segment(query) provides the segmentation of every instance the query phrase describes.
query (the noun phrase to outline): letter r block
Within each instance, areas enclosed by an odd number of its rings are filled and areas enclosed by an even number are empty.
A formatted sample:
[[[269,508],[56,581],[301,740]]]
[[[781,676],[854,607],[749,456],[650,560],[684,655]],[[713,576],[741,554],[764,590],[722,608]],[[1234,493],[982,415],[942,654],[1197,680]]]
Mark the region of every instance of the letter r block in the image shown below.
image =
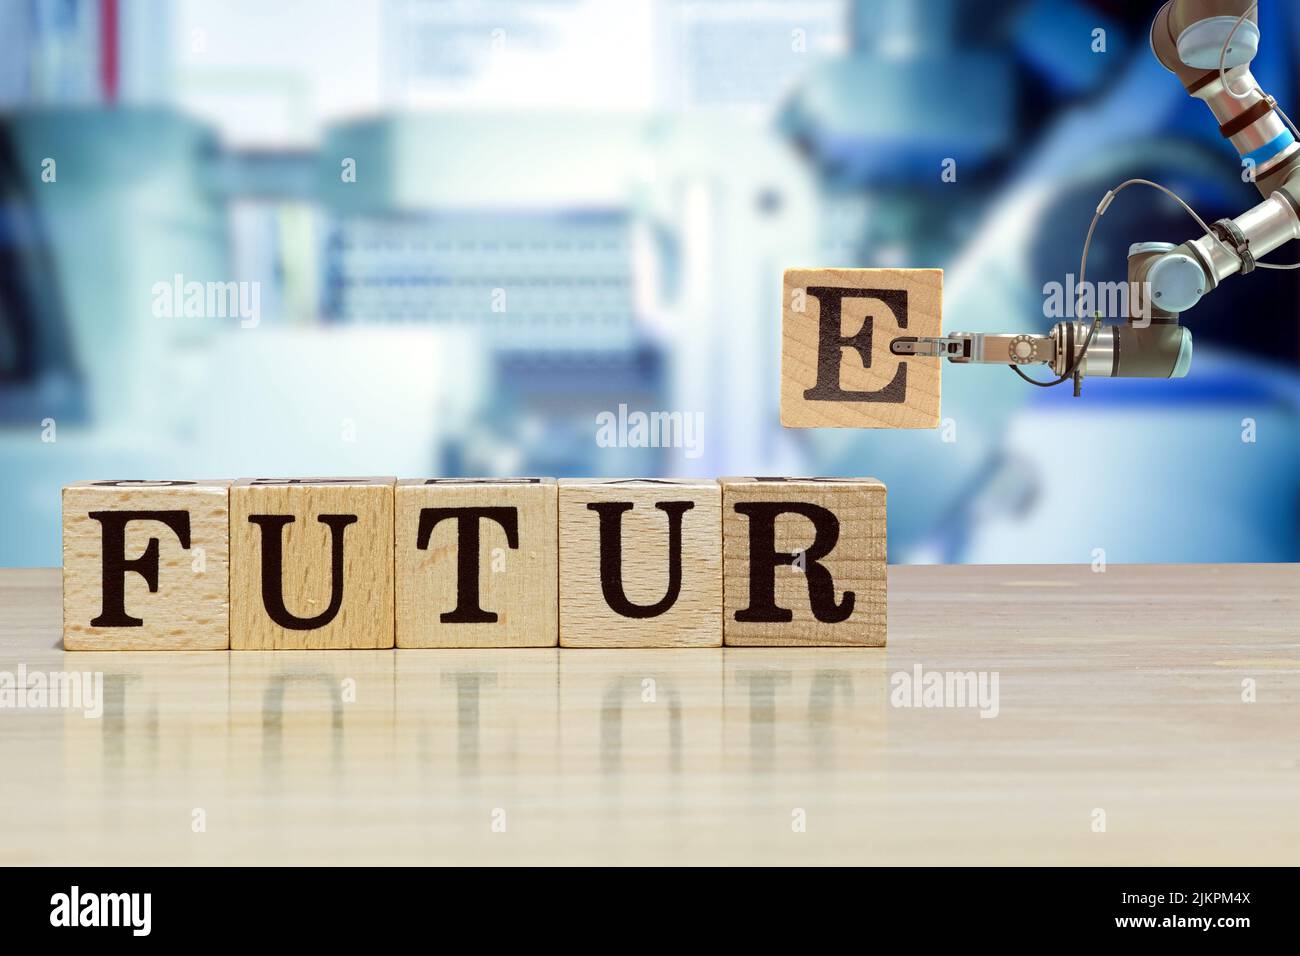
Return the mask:
[[[63,488],[63,561],[64,647],[68,650],[225,650],[228,646],[229,580],[228,481],[104,481],[79,483]]]
[[[498,478],[494,479],[409,479],[397,483],[395,513],[396,643],[399,648],[555,647],[558,633],[557,528],[557,484],[554,478]]]
[[[886,642],[886,487],[872,478],[723,478],[724,635],[727,646],[884,646]]]
[[[308,478],[300,479],[241,479],[230,491],[231,559],[231,650],[389,648],[394,646],[393,524],[394,478]]]
[[[560,645],[570,647],[630,647],[721,646],[722,637],[721,606],[721,491],[717,481],[689,479],[562,479],[559,483]]]
[[[942,269],[790,269],[784,275],[782,329],[781,422],[785,427],[934,428],[940,423],[941,358],[898,355],[891,353],[891,342],[898,337],[933,337],[942,335]]]

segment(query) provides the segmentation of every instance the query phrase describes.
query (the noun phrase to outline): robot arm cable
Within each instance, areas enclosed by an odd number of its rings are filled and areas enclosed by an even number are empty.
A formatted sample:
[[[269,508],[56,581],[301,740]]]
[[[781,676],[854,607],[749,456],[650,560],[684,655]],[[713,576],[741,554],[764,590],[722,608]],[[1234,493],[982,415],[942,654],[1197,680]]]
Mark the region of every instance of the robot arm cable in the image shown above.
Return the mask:
[[[1249,96],[1258,86],[1252,87],[1240,92],[1234,90],[1226,76],[1226,58],[1232,40],[1243,23],[1257,8],[1257,0],[1253,0],[1239,17],[1225,39],[1220,54],[1218,67],[1220,80],[1225,91],[1235,99],[1241,100]],[[1285,120],[1285,114],[1281,114]],[[1291,125],[1288,118],[1287,123]]]
[[[1100,220],[1120,192],[1132,185],[1145,185],[1165,193],[1183,208],[1207,234],[1212,232],[1208,224],[1177,194],[1169,188],[1150,180],[1135,178],[1125,181],[1107,192],[1098,205],[1088,229],[1082,249],[1079,278],[1080,303],[1086,289],[1086,271],[1093,236]],[[1092,341],[1101,322],[1100,313],[1094,313],[1094,320],[1082,345],[1077,351],[1066,371],[1053,380],[1040,381],[1029,376],[1017,365],[1010,366],[1015,373],[1029,383],[1041,387],[1052,387],[1063,383],[1076,375],[1078,368]]]
[[[1266,96],[1257,83],[1252,87],[1240,92],[1233,88],[1226,75],[1226,58],[1233,38],[1242,24],[1258,6],[1257,0],[1253,0],[1239,17],[1225,39],[1221,49],[1218,66],[1220,81],[1227,94],[1238,100],[1246,99],[1252,92],[1258,91],[1261,96]],[[1270,98],[1273,108],[1299,140],[1300,132],[1287,114],[1277,103]],[[1265,267],[1278,268],[1266,265]]]

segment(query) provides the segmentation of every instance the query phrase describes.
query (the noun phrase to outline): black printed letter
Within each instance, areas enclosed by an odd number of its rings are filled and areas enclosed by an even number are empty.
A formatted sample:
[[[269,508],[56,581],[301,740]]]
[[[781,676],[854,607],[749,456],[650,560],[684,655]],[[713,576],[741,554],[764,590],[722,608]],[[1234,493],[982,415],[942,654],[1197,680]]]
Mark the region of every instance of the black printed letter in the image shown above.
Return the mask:
[[[736,611],[735,621],[747,623],[790,622],[793,618],[792,611],[777,606],[775,598],[775,568],[780,565],[793,565],[796,554],[777,552],[775,545],[775,524],[778,516],[787,513],[800,515],[812,522],[815,532],[813,544],[803,552],[810,605],[815,618],[822,623],[840,623],[853,613],[855,598],[854,592],[846,591],[841,602],[836,604],[833,577],[819,562],[834,549],[839,537],[839,522],[834,513],[823,507],[807,503],[776,502],[736,503],[734,509],[749,519],[749,606]]]
[[[125,556],[125,527],[133,520],[151,520],[163,523],[175,533],[183,548],[190,549],[190,519],[188,510],[160,510],[156,511],[98,511],[89,513],[88,517],[100,523],[102,528],[102,613],[90,622],[93,627],[143,627],[143,620],[129,616],[125,608],[125,574],[129,571],[137,573],[145,580],[151,593],[157,593],[159,569],[159,540],[151,537],[141,557],[128,560]]]
[[[440,614],[440,621],[444,623],[496,623],[498,614],[480,608],[479,568],[480,552],[480,520],[488,520],[496,523],[504,530],[508,547],[518,549],[518,509],[514,507],[460,507],[456,508],[421,508],[418,522],[416,547],[423,550],[427,549],[432,531],[444,519],[455,519],[457,524],[457,605],[453,611]]]
[[[669,580],[666,595],[654,605],[637,605],[627,600],[622,581],[622,513],[633,509],[633,502],[614,502],[588,503],[587,508],[599,514],[599,558],[602,593],[608,605],[619,615],[630,618],[648,618],[660,615],[673,606],[680,592],[682,572],[682,520],[684,513],[694,507],[694,503],[689,501],[656,502],[655,507],[669,515]]]
[[[842,301],[847,298],[867,298],[879,300],[891,310],[900,329],[907,329],[907,290],[862,289],[823,287],[809,287],[805,293],[819,302],[818,366],[815,386],[804,391],[804,398],[809,400],[902,403],[906,394],[906,365],[901,362],[892,380],[879,391],[855,391],[843,389],[839,383],[843,349],[851,348],[859,353],[864,369],[872,366],[873,318],[869,315],[865,318],[861,329],[851,337],[842,335],[841,316]]]
[[[358,521],[357,515],[326,514],[318,516],[318,521],[331,530],[332,552],[331,598],[328,608],[314,617],[302,619],[290,613],[284,604],[282,583],[283,563],[282,529],[296,520],[292,515],[250,515],[248,521],[262,528],[262,597],[264,606],[272,620],[278,625],[288,630],[309,630],[321,627],[331,622],[341,608],[344,583],[343,549],[345,527]]]

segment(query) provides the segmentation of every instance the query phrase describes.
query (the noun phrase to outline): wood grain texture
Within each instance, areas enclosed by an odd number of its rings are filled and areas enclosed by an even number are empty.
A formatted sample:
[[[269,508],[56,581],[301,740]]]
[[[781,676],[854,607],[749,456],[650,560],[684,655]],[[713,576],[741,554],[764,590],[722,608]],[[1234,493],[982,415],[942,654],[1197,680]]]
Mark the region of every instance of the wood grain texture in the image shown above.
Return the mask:
[[[566,647],[636,647],[719,646],[721,642],[721,593],[720,486],[713,480],[685,479],[563,479],[559,482],[560,592],[560,645]],[[674,511],[680,528],[680,577],[676,600],[668,604],[672,586],[670,548]],[[642,613],[654,611],[651,616],[627,616],[610,603],[607,585],[622,583],[618,596]],[[621,532],[621,549],[601,546],[602,523]],[[606,564],[612,556],[622,561],[617,571]]]
[[[724,577],[724,638],[728,646],[883,646],[886,642],[886,538],[886,487],[875,479],[722,478]],[[790,621],[774,620],[789,613]]]
[[[0,570],[0,669],[103,673],[103,715],[89,720],[78,710],[0,710],[0,765],[9,768],[0,823],[0,865],[862,865],[1046,865],[1291,866],[1300,856],[1297,730],[1300,726],[1300,565],[1108,566],[1103,574],[1082,563],[1071,566],[892,566],[889,648],[744,648],[571,652],[543,649],[104,654],[62,651],[59,570]],[[894,707],[895,677],[927,671],[1000,674],[1000,710],[993,720],[968,709]],[[1093,809],[1106,809],[1107,833],[1092,831]],[[791,832],[795,808],[807,811],[807,832]],[[192,809],[206,811],[207,833],[192,830]],[[505,833],[491,829],[496,807],[509,817]],[[1255,703],[1242,701],[1245,681],[1256,687]]]
[[[397,483],[395,513],[396,646],[405,648],[554,647],[558,640],[557,482],[552,478],[526,479],[406,479]],[[460,562],[467,560],[460,547],[472,539],[477,543],[473,576],[462,581]],[[430,509],[513,509],[474,516],[466,511],[464,517]],[[421,513],[426,513],[424,547],[420,547]],[[469,620],[491,616],[496,620]],[[458,590],[466,592],[462,602]]]
[[[904,428],[935,428],[940,421],[941,359],[934,357],[901,357],[891,354],[890,342],[898,336],[938,336],[942,334],[942,269],[789,269],[784,274],[782,329],[781,421],[785,427]],[[819,290],[850,290],[843,299]],[[841,313],[838,328],[832,320],[835,308]],[[870,364],[866,364],[859,349],[869,352]],[[819,371],[819,362],[831,364]],[[823,309],[829,310],[823,325]]]
[[[225,650],[228,646],[229,587],[228,572],[228,480],[172,484],[153,482],[82,482],[63,488],[64,646],[69,650]],[[123,588],[122,612],[141,623],[132,627],[92,623],[105,620],[104,542],[114,540],[104,520],[91,519],[90,514],[117,511],[183,512],[184,520],[174,527],[159,520],[132,520],[123,527],[124,546],[115,560],[133,562],[143,558],[142,571],[152,564],[146,551],[156,549],[157,590],[152,593],[144,575],[125,568],[115,573]],[[177,527],[188,533],[188,548],[182,543]]]
[[[231,488],[231,650],[353,648],[389,648],[394,645],[393,524],[394,478],[350,478],[346,479],[240,479]],[[267,572],[269,597],[283,602],[282,612],[312,626],[301,629],[278,624],[264,600],[264,559],[274,555],[266,546],[279,549],[282,560],[280,582]],[[335,536],[342,537],[342,588],[335,589]]]

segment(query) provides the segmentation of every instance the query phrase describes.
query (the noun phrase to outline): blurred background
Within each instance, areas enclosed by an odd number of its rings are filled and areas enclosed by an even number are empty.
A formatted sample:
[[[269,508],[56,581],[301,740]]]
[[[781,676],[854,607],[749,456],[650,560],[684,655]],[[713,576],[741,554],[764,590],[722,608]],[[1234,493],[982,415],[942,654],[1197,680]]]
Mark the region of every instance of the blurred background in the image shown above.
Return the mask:
[[[1180,192],[1208,220],[1237,214],[1260,200],[1210,115],[1150,54],[1147,29],[1160,4],[1130,0],[689,0],[2,0],[0,33],[0,566],[60,564],[59,486],[79,479],[333,474],[458,475],[876,475],[890,486],[890,558],[896,562],[1293,561],[1300,559],[1300,297],[1293,272],[1234,277],[1184,318],[1197,340],[1191,377],[1162,382],[1088,380],[1083,397],[1025,386],[1007,368],[944,366],[943,428],[913,433],[782,429],[778,422],[781,271],[788,266],[943,266],[947,331],[1047,330],[1043,286],[1074,273],[1091,212],[1105,190],[1132,175],[1153,178]],[[1193,238],[1196,225],[1155,191],[1127,190],[1101,223],[1089,277],[1121,281],[1131,242]],[[1296,112],[1300,13],[1284,0],[1260,0],[1263,40],[1254,71],[1265,89]],[[597,417],[621,409],[686,415],[700,427],[691,447],[605,447]]]

